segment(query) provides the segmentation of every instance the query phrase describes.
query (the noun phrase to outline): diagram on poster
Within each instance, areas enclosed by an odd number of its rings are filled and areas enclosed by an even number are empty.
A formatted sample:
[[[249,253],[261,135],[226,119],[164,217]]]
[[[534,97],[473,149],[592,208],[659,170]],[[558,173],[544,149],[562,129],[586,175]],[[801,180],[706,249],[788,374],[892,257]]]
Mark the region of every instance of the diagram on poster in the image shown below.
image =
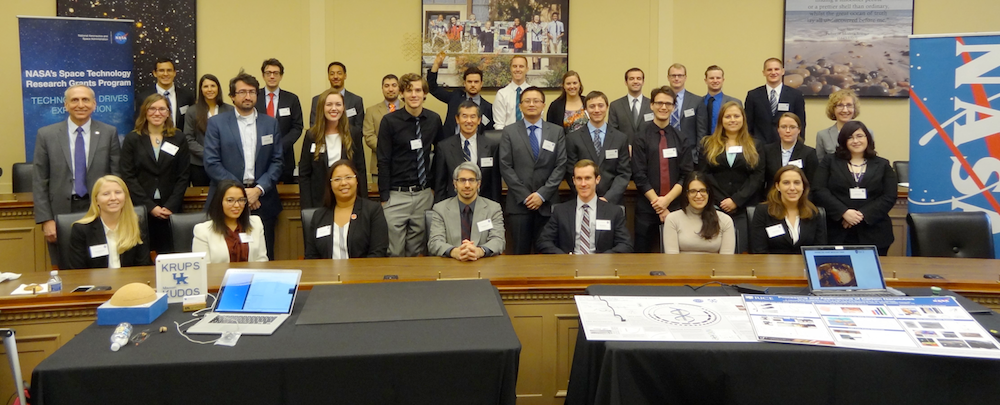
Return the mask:
[[[578,309],[588,340],[605,341],[675,341],[698,342],[750,342],[757,341],[745,310],[741,297],[646,297],[624,296],[576,296]]]

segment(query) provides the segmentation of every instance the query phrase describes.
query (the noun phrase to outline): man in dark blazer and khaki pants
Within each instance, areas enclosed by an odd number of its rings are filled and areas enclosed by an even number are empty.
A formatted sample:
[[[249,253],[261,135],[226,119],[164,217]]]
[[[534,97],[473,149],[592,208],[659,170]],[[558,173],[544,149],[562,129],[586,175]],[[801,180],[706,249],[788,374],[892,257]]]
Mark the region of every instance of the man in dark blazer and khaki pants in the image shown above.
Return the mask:
[[[276,59],[272,58],[264,61],[261,68],[265,84],[264,88],[259,90],[256,106],[257,113],[264,113],[278,120],[280,137],[283,153],[282,173],[280,181],[286,184],[292,184],[296,183],[294,172],[296,165],[294,154],[294,145],[302,135],[303,127],[303,115],[301,105],[297,95],[279,87],[284,71],[283,65]]]
[[[784,70],[782,61],[777,58],[770,58],[765,61],[763,74],[768,83],[748,92],[745,103],[746,117],[749,132],[756,139],[760,140],[762,145],[779,142],[777,131],[777,124],[782,112],[792,112],[798,116],[802,122],[800,130],[804,134],[806,130],[806,117],[804,97],[800,91],[791,87],[782,84]],[[776,99],[772,101],[772,96]]]
[[[566,165],[567,181],[573,188],[573,167],[580,160],[587,159],[595,162],[599,168],[599,174],[604,181],[597,184],[597,196],[607,202],[617,205],[622,205],[624,192],[632,176],[628,139],[625,134],[607,125],[608,101],[604,92],[592,91],[585,97],[584,104],[590,118],[587,125],[567,135],[567,161]]]

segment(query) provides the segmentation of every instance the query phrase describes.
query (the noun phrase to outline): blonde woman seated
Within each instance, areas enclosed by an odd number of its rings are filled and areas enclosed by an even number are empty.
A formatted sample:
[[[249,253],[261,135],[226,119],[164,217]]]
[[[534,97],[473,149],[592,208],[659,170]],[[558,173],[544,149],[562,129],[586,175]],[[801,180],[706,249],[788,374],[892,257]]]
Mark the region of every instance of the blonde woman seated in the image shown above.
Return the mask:
[[[803,170],[793,165],[787,165],[777,170],[773,180],[774,184],[769,190],[766,202],[757,206],[750,226],[750,249],[752,253],[791,254],[799,254],[802,246],[823,245],[827,243],[826,221],[820,219],[818,209],[809,199],[809,181]]]
[[[102,268],[115,268],[152,265],[148,241],[148,236],[142,233],[127,187],[122,179],[113,175],[106,175],[96,181],[91,192],[91,204],[86,216],[73,224],[71,234],[71,254],[69,259],[70,269]]]
[[[207,252],[206,259],[210,263],[249,262],[268,262],[263,223],[258,216],[252,216],[247,208],[247,197],[243,185],[233,180],[225,180],[220,182],[209,204],[208,212],[209,220],[194,226],[192,248],[192,252]]]
[[[711,207],[712,192],[707,179],[703,173],[695,171],[687,175],[682,184],[683,189],[681,195],[687,197],[682,202],[682,208],[667,215],[664,224],[663,236],[665,253],[671,254],[680,253],[711,253],[734,254],[736,245],[736,236],[733,220],[726,214]]]

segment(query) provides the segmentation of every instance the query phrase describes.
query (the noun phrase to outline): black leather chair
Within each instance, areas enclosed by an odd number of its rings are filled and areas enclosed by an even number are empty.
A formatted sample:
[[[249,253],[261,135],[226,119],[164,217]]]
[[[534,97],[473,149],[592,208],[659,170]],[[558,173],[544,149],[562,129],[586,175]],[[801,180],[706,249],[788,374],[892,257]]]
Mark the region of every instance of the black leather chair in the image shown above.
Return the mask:
[[[893,168],[896,173],[898,183],[909,183],[909,178],[908,161],[894,161],[892,164]]]
[[[487,130],[483,132],[483,133],[485,137],[499,143],[500,140],[502,136],[502,130]]]
[[[204,212],[193,212],[191,213],[182,213],[172,214],[169,218],[169,225],[171,233],[173,249],[172,253],[186,253],[192,251],[193,237],[193,228],[198,224],[209,220]]]
[[[991,225],[989,216],[984,212],[940,212],[936,213],[911,213],[907,215],[912,256],[924,257],[986,258],[991,259],[995,258],[994,245]]]
[[[17,193],[32,192],[33,172],[33,165],[30,163],[14,163],[12,169],[12,177],[13,193]]]
[[[68,259],[71,254],[71,232],[73,223],[81,219],[85,216],[86,212],[81,212],[77,213],[61,214],[56,216],[57,247],[61,264],[61,269],[68,269]],[[142,233],[148,235],[148,228],[145,206],[136,206],[134,210],[139,219],[140,228]],[[149,243],[147,240],[142,242]]]
[[[308,208],[301,210],[301,220],[303,232],[303,244],[310,238],[315,239],[315,229],[312,225],[313,216],[321,207],[317,207],[315,208]]]
[[[745,240],[745,245],[746,249],[745,252],[752,252],[751,240],[750,235],[750,227],[753,222],[753,218],[756,209],[756,205],[748,205],[746,208],[746,233],[743,235]],[[737,246],[740,247],[740,240],[741,236],[737,230]],[[734,225],[735,227],[735,220]]]

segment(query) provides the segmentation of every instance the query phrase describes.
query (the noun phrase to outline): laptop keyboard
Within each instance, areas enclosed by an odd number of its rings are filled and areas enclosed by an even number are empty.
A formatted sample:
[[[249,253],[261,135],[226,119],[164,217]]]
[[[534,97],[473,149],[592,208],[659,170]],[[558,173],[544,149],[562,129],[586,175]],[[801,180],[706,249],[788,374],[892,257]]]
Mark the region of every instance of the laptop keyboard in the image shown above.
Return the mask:
[[[243,315],[218,315],[208,323],[240,324],[268,324],[274,321],[278,317],[274,316],[265,316]]]

